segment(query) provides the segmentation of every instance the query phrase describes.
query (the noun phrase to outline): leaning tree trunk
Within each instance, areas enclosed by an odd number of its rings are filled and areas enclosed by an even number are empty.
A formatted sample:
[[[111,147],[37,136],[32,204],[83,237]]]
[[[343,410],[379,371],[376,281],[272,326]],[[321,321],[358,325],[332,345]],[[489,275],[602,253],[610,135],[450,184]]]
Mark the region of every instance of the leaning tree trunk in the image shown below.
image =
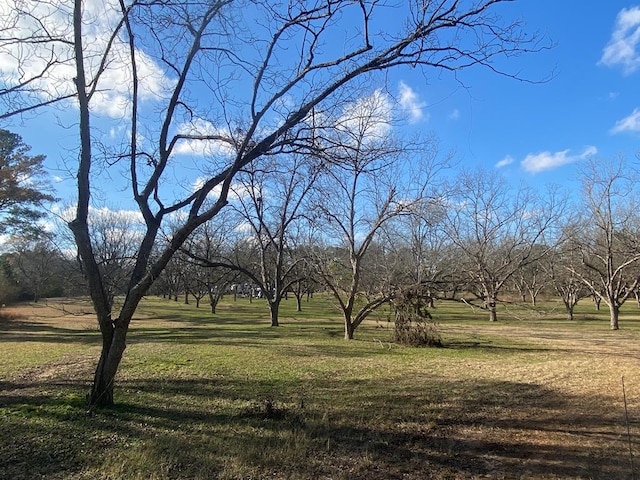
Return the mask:
[[[88,405],[91,407],[99,406],[101,407],[114,405],[114,389],[115,377],[126,346],[126,338],[127,328],[117,326],[117,321],[111,329],[103,329],[102,333],[103,339],[102,349],[99,361],[94,376],[94,380],[91,392],[88,397]]]

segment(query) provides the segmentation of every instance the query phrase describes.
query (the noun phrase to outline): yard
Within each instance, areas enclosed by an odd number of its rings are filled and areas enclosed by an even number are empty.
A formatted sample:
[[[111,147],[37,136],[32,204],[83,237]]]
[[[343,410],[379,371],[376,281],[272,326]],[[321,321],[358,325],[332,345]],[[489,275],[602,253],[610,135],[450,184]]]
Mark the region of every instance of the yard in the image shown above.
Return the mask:
[[[622,310],[619,332],[608,330],[608,311],[597,312],[590,302],[579,305],[575,322],[567,322],[560,306],[548,302],[534,309],[515,305],[501,306],[498,323],[488,323],[485,312],[460,304],[439,304],[434,312],[445,348],[407,348],[391,343],[392,325],[384,313],[357,329],[355,341],[343,341],[342,325],[326,297],[317,296],[295,313],[293,300],[284,301],[280,328],[269,327],[268,310],[263,301],[225,298],[214,316],[206,309],[158,298],[145,299],[131,328],[128,346],[116,383],[116,408],[87,411],[85,400],[99,352],[100,337],[88,303],[66,300],[2,308],[0,325],[0,478],[123,479],[411,479],[528,478],[632,479],[640,475],[640,310],[630,303]]]

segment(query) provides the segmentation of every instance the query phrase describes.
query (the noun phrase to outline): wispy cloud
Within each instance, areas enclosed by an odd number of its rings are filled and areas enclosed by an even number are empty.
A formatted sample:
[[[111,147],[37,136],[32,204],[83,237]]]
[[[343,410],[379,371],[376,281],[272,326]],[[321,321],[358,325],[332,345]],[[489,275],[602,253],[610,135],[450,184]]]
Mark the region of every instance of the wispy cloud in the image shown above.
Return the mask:
[[[448,115],[449,120],[455,121],[459,120],[461,115],[459,110],[456,108]]]
[[[630,74],[636,71],[640,66],[640,51],[637,50],[640,45],[640,5],[635,7],[623,8],[618,14],[612,35],[608,43],[605,47],[599,63],[608,67],[621,66],[625,74]]]
[[[548,151],[535,154],[528,154],[521,164],[525,171],[532,173],[538,173],[543,171],[552,169],[588,158],[597,154],[597,148],[593,146],[588,146],[581,153],[574,155],[570,155],[570,149],[553,153]]]
[[[615,126],[611,129],[611,133],[614,134],[629,132],[635,132],[640,133],[640,108],[636,108],[630,115],[616,122]]]
[[[508,155],[505,158],[496,163],[495,167],[498,168],[502,168],[514,163],[515,159],[512,156]]]
[[[409,121],[412,123],[416,123],[425,118],[424,109],[426,105],[426,102],[421,101],[417,93],[409,86],[401,80],[399,88],[399,104],[402,109],[409,117]]]

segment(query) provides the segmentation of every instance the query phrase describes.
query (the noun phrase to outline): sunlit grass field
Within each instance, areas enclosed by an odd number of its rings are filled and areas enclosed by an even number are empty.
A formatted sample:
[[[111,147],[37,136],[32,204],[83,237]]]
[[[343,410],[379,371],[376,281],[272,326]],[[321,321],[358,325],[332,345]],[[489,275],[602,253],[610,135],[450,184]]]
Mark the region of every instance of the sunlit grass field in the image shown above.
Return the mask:
[[[579,305],[574,322],[567,321],[561,305],[549,300],[535,307],[513,303],[500,305],[498,322],[490,325],[486,311],[459,303],[438,303],[433,313],[445,348],[408,348],[393,344],[393,321],[384,310],[357,329],[355,341],[344,341],[341,320],[329,297],[317,295],[296,312],[293,298],[283,302],[280,328],[271,328],[266,304],[259,300],[225,298],[213,316],[207,308],[151,297],[144,300],[130,329],[128,345],[116,383],[116,407],[88,412],[85,404],[101,339],[89,303],[69,299],[4,308],[0,315],[0,478],[123,479],[343,479],[585,478],[624,479],[640,477],[640,308],[630,303],[623,308],[618,331],[609,331],[607,309],[598,312],[589,300]]]

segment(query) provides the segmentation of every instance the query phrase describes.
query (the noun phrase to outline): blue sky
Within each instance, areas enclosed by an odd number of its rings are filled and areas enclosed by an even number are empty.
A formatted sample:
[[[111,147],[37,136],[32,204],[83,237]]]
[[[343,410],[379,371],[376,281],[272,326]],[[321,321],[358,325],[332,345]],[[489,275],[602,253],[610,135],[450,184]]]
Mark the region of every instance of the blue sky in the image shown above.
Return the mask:
[[[640,148],[640,3],[613,0],[590,2],[571,0],[519,0],[500,6],[503,16],[521,18],[530,32],[538,31],[555,45],[552,49],[512,59],[500,65],[506,70],[533,81],[551,78],[544,83],[532,83],[499,76],[487,69],[475,68],[459,73],[459,84],[446,74],[426,71],[426,75],[406,69],[393,72],[389,77],[389,89],[405,100],[407,128],[432,132],[441,140],[440,151],[454,151],[461,168],[479,167],[497,170],[512,180],[524,179],[535,185],[550,183],[571,185],[581,160],[593,155],[603,163],[621,155],[633,160]],[[47,155],[47,164],[53,176],[68,179],[57,184],[62,199],[72,199],[75,152],[71,151],[77,134],[74,111],[58,111],[53,114],[44,114],[21,125],[3,126],[21,134],[34,153]],[[119,191],[120,179],[112,177],[114,189],[102,189],[105,198],[97,198],[113,208],[121,208],[125,193]],[[57,117],[67,128],[57,127]]]
[[[462,164],[498,169],[507,177],[524,178],[533,183],[550,182],[561,183],[573,180],[580,160],[592,154],[604,162],[622,154],[631,160],[640,149],[640,121],[636,120],[635,126],[619,127],[640,105],[640,3],[617,1],[582,2],[572,1],[529,0],[515,2],[509,7],[517,11],[532,29],[537,29],[554,42],[554,49],[514,59],[512,72],[522,71],[525,77],[535,80],[554,75],[548,82],[532,84],[499,77],[485,70],[468,71],[461,75],[468,89],[458,91],[451,97],[438,98],[427,89],[417,88],[430,105],[429,124],[445,144],[456,150]],[[620,28],[619,18],[634,24],[627,32]],[[630,49],[627,56],[619,55],[624,48]]]
[[[510,3],[504,10],[522,18],[527,23],[529,31],[539,31],[553,43],[553,48],[538,53],[525,55],[503,64],[503,68],[535,82],[531,83],[499,76],[486,69],[470,69],[459,74],[463,87],[446,80],[426,85],[404,79],[426,105],[423,126],[437,134],[442,142],[441,150],[453,149],[462,168],[478,167],[497,170],[509,179],[525,181],[534,185],[553,183],[577,188],[574,182],[580,162],[591,156],[604,163],[620,155],[632,160],[640,150],[640,3],[621,1],[593,2],[534,0]]]

